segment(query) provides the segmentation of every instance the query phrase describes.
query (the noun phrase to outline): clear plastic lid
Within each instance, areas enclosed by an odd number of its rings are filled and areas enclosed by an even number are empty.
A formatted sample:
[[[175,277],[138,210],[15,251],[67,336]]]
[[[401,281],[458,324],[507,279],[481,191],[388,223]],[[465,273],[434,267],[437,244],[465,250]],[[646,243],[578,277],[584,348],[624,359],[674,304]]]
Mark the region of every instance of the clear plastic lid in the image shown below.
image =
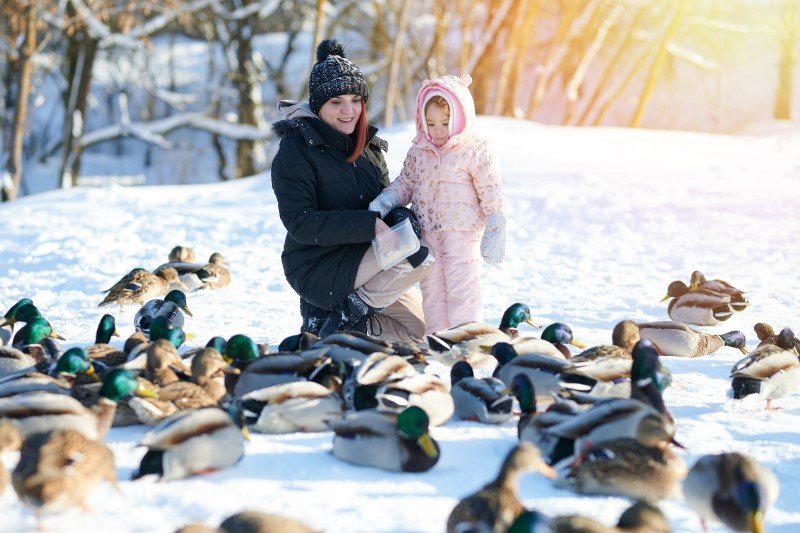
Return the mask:
[[[404,219],[403,221],[390,228],[386,231],[376,236],[372,241],[378,264],[384,270],[389,269],[416,252],[420,249],[420,243],[414,231],[409,219]]]

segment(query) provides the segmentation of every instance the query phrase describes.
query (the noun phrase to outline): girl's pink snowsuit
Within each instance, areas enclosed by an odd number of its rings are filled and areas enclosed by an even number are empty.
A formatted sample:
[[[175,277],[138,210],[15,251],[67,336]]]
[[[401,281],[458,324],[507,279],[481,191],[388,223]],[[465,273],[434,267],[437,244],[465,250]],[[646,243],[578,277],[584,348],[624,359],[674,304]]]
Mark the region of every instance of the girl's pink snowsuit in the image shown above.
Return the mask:
[[[423,230],[423,238],[432,248],[435,258],[435,265],[427,277],[421,281],[427,334],[468,321],[483,321],[483,311],[480,290],[480,237],[488,215],[505,211],[501,179],[492,149],[487,141],[471,133],[475,117],[474,103],[468,88],[471,78],[467,75],[462,77],[447,76],[434,80],[426,80],[417,95],[416,123],[417,134],[407,155],[401,173],[388,188],[398,196],[400,206],[410,202]],[[450,104],[450,139],[438,148],[427,133],[424,106],[430,96],[442,95]]]

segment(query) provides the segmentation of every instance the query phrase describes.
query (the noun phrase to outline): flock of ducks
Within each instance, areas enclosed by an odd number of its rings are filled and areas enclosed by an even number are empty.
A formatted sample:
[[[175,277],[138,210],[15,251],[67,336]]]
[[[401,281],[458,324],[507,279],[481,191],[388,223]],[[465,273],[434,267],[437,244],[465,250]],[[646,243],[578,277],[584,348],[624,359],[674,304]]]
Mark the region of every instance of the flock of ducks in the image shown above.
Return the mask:
[[[139,442],[148,449],[132,477],[175,480],[233,466],[244,456],[249,433],[332,432],[332,455],[348,463],[397,472],[424,472],[436,466],[442,451],[429,429],[454,418],[496,425],[517,418],[518,445],[509,452],[496,478],[458,503],[449,516],[446,531],[550,531],[554,532],[669,531],[668,521],[655,504],[682,491],[685,502],[705,521],[718,521],[737,531],[762,532],[764,514],[779,495],[776,475],[752,458],[740,453],[705,455],[689,470],[679,454],[675,422],[661,396],[672,380],[661,356],[700,357],[727,345],[747,354],[731,369],[733,397],[757,393],[769,403],[796,390],[800,381],[799,343],[788,328],[778,333],[762,322],[755,327],[761,345],[748,355],[741,331],[711,336],[686,325],[719,322],[748,307],[742,292],[722,280],[708,280],[695,271],[688,286],[679,280],[670,284],[669,321],[642,323],[625,320],[615,325],[610,344],[585,348],[566,323],[549,324],[539,337],[520,333],[520,324],[536,326],[528,306],[517,302],[506,309],[499,326],[473,322],[431,334],[421,346],[385,342],[354,332],[341,332],[322,339],[307,333],[286,337],[274,353],[245,335],[211,338],[205,346],[185,351],[184,314],[191,316],[184,291],[224,287],[231,279],[219,253],[203,265],[195,264],[192,250],[178,246],[171,252],[168,262],[152,272],[136,268],[109,289],[101,304],[138,305],[134,333],[119,349],[110,343],[117,332],[113,315],[104,315],[98,323],[94,345],[60,349],[60,336],[29,298],[10,306],[0,327],[5,345],[0,348],[0,454],[20,450],[20,460],[10,475],[0,468],[0,492],[10,483],[22,503],[38,516],[84,505],[89,490],[102,481],[117,484],[113,455],[102,439],[111,426],[143,424],[153,427]],[[580,493],[623,496],[636,501],[611,528],[582,516],[549,517],[524,507],[517,493],[517,479],[528,471],[552,478],[555,485]],[[285,517],[246,510],[225,520],[217,531],[312,531],[306,525]],[[449,368],[449,376],[436,376],[431,360]],[[180,529],[185,532],[210,530],[197,524]]]

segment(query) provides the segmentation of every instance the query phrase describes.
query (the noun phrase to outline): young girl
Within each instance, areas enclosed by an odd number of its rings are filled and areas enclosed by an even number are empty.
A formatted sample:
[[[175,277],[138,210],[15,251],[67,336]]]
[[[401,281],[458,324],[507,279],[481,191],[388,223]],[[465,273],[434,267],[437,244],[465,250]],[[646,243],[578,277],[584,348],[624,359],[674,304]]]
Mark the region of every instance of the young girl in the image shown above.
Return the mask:
[[[392,209],[410,202],[423,230],[422,238],[433,250],[435,262],[431,272],[420,282],[427,334],[469,321],[482,321],[483,315],[480,287],[480,255],[488,263],[500,263],[505,255],[505,218],[501,178],[489,143],[471,132],[475,116],[474,103],[468,88],[472,77],[466,75],[461,77],[445,76],[435,80],[426,80],[418,93],[416,118],[417,134],[406,157],[401,174],[368,207],[384,216]]]

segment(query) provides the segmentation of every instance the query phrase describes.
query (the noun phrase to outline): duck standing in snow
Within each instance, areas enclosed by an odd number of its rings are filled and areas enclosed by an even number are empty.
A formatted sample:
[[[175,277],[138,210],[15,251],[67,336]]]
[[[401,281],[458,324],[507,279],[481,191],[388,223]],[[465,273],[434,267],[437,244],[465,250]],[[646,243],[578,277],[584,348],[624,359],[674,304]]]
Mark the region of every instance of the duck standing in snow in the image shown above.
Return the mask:
[[[193,316],[188,307],[185,293],[178,289],[170,291],[163,299],[152,299],[142,306],[137,312],[134,318],[134,325],[137,330],[149,335],[149,330],[153,320],[158,316],[166,317],[170,324],[174,328],[183,328],[185,320],[183,313]]]
[[[764,344],[752,351],[744,358],[735,363],[731,371],[733,398],[738,399],[753,393],[758,393],[761,399],[766,399],[766,410],[773,410],[771,403],[773,399],[781,398],[800,390],[800,361],[796,353],[772,344]]]

